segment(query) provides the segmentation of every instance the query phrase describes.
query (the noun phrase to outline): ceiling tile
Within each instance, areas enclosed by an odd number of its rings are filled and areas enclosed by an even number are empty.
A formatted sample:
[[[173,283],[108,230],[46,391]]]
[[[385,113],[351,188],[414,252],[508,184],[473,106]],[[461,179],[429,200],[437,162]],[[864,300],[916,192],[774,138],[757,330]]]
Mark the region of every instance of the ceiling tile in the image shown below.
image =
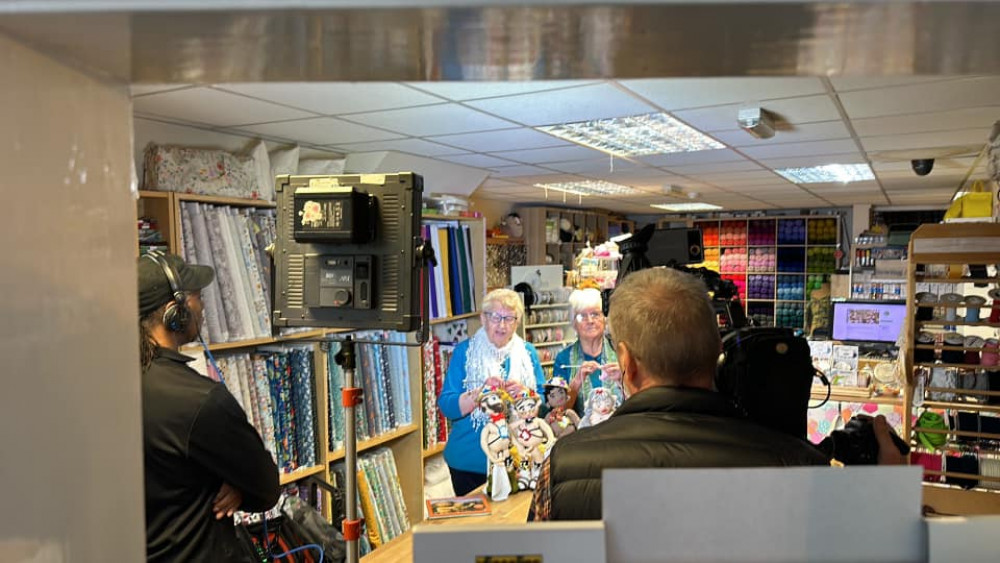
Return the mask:
[[[597,81],[577,80],[542,80],[539,81],[483,82],[461,81],[431,82],[411,82],[406,84],[413,87],[450,100],[460,101],[514,95],[551,90],[569,88],[597,83]]]
[[[941,176],[937,176],[932,173],[931,175],[920,177],[913,175],[906,177],[898,177],[880,178],[881,183],[887,191],[927,190],[940,189],[945,190],[949,189],[953,191],[957,190],[964,177],[963,175]]]
[[[828,95],[791,98],[771,101],[760,104],[763,108],[777,115],[784,122],[795,124],[835,121],[842,117]],[[729,105],[672,112],[675,116],[702,131],[730,131],[737,127],[737,115],[740,104]]]
[[[528,125],[537,126],[608,118],[651,113],[657,110],[640,100],[608,83],[594,85],[555,91],[543,92],[467,102],[468,105],[507,119]]]
[[[852,124],[859,137],[865,137],[968,129],[983,128],[988,131],[993,122],[1000,120],[1000,104],[992,106],[960,109],[941,112],[924,113],[917,115],[905,115],[856,119],[852,120]]]
[[[495,152],[509,150],[521,150],[557,146],[569,146],[569,142],[529,128],[517,128],[466,134],[449,135],[432,137],[429,140],[476,152]]]
[[[829,164],[859,164],[865,162],[864,158],[855,150],[849,153],[826,154],[791,157],[763,158],[757,159],[762,164],[772,169],[819,166]]]
[[[967,146],[969,150],[963,151],[968,154],[975,154],[987,141],[992,123],[988,123],[979,128],[954,131],[948,131],[867,137],[861,139],[861,142],[867,152],[880,151],[892,151],[922,149],[929,149],[945,147]],[[940,151],[929,150],[923,152],[916,150],[912,158],[928,158],[936,156]]]
[[[701,164],[723,162],[734,162],[745,161],[745,158],[732,150],[724,149],[716,149],[714,150],[709,150],[689,152],[682,152],[666,154],[637,157],[638,160],[654,166],[661,166],[669,169],[670,166],[675,165]]]
[[[593,159],[546,163],[547,167],[564,172],[575,173],[611,173],[632,170],[638,168],[644,168],[644,165],[619,158],[612,158],[608,156]]]
[[[442,103],[440,99],[397,83],[385,82],[346,82],[324,83],[305,82],[301,83],[231,83],[214,85],[218,89],[229,91],[318,113],[328,115],[376,111]]]
[[[319,145],[336,145],[389,139],[400,136],[392,133],[355,124],[329,117],[264,124],[241,127],[241,129],[263,135]]]
[[[461,154],[466,151],[420,139],[396,139],[362,143],[345,144],[330,148],[346,153],[353,152],[365,152],[391,150],[423,156],[437,157],[436,156]]]
[[[497,188],[501,188],[514,187],[521,186],[516,181],[512,180],[492,178],[487,178],[480,186],[480,187],[492,189]]]
[[[848,115],[853,119],[942,111],[963,108],[996,105],[1000,88],[1000,77],[979,77],[918,84],[912,85],[844,93],[839,96]]]
[[[776,184],[784,181],[781,177],[772,172],[764,170],[754,171],[714,174],[687,175],[698,180],[719,186],[725,188],[745,186]]]
[[[538,167],[527,165],[517,165],[515,166],[511,166],[499,167],[491,169],[491,176],[496,178],[515,177],[520,176],[539,175],[551,173],[553,171]]]
[[[825,88],[819,78],[674,78],[629,80],[619,81],[622,85],[668,111],[680,109],[739,103],[777,98],[784,98],[825,93]]]
[[[496,152],[491,154],[498,157],[530,164],[539,164],[553,162],[561,162],[575,160],[591,160],[602,155],[600,151],[577,145],[571,145],[563,147],[541,148],[526,150]]]
[[[183,84],[130,84],[130,96],[137,97],[156,93],[191,88],[193,85]]]
[[[850,138],[850,134],[844,123],[839,121],[833,121],[793,125],[786,129],[778,130],[771,139],[758,139],[743,130],[724,131],[712,132],[713,137],[728,145],[735,147],[752,147],[765,146],[771,144],[843,139]]]
[[[133,99],[133,111],[223,127],[297,119],[314,116],[311,113],[216,90],[209,88],[189,88],[185,89],[147,95]]]
[[[848,77],[830,77],[830,80],[835,90],[839,92],[909,85],[945,80],[948,78],[937,76],[901,76],[867,77],[850,76]]]
[[[848,154],[857,147],[852,139],[843,139],[841,140],[804,142],[800,143],[793,143],[775,144],[763,146],[747,147],[740,149],[747,155],[758,160],[767,158],[772,159],[805,156],[812,156],[832,154]]]
[[[655,168],[636,168],[628,170],[621,170],[617,169],[613,172],[594,172],[582,174],[588,177],[612,182],[629,184],[636,183],[649,183],[653,182],[666,183],[676,183],[684,179],[682,178]]]
[[[701,173],[721,173],[762,170],[762,167],[748,160],[736,162],[713,163],[703,164],[681,165],[670,166],[670,171],[682,175],[695,175]]]
[[[449,156],[441,157],[440,159],[459,164],[480,168],[491,168],[516,165],[519,163],[487,155],[477,154],[466,154],[468,155]]]
[[[503,120],[454,103],[369,113],[353,114],[348,118],[353,122],[400,132],[410,136],[421,137],[497,129],[511,128],[512,124]]]
[[[524,185],[534,188],[534,184],[547,183],[563,183],[584,181],[584,178],[569,174],[548,173],[546,174],[540,174],[521,176],[516,177],[516,181]]]

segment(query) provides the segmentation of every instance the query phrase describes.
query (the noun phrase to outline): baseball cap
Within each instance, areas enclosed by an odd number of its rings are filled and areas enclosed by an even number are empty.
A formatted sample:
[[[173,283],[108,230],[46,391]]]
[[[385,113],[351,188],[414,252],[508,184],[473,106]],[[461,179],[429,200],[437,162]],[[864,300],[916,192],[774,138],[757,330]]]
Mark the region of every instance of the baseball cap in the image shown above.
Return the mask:
[[[139,258],[137,263],[138,281],[139,314],[142,318],[174,298],[168,277],[159,263],[150,257],[144,256]],[[165,260],[173,269],[179,285],[178,289],[182,291],[196,291],[207,287],[214,280],[214,269],[208,266],[194,265],[187,264],[183,259],[175,255],[169,254],[160,256],[160,260]]]

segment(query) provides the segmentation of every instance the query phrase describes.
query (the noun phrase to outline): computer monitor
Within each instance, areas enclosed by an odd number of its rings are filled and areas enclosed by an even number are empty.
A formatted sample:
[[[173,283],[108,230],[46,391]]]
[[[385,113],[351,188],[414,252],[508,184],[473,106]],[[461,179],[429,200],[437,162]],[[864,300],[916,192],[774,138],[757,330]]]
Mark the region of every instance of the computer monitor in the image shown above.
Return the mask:
[[[838,340],[896,343],[905,323],[906,315],[906,305],[901,303],[850,302],[833,302],[833,339]]]

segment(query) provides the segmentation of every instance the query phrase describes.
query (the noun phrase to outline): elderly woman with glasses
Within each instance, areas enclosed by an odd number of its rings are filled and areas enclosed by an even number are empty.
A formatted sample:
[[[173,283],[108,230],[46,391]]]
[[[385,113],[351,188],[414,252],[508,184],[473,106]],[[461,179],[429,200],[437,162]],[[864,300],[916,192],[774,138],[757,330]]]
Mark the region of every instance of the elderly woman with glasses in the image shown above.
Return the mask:
[[[518,293],[508,289],[496,289],[485,296],[481,317],[482,327],[468,340],[460,343],[456,346],[450,361],[438,403],[440,410],[452,423],[444,454],[456,495],[464,495],[486,482],[488,462],[480,443],[480,432],[490,420],[484,409],[478,408],[478,397],[485,386],[502,387],[511,395],[524,388],[531,389],[543,397],[545,380],[536,349],[517,335],[517,328],[524,311],[523,304]]]
[[[553,373],[553,377],[561,377],[569,382],[572,403],[578,415],[583,416],[585,411],[585,402],[593,389],[603,387],[616,397],[619,405],[624,399],[621,386],[621,372],[615,351],[605,334],[606,320],[602,310],[602,294],[596,289],[589,288],[573,291],[569,299],[572,323],[578,337],[577,341],[560,351],[555,357]]]

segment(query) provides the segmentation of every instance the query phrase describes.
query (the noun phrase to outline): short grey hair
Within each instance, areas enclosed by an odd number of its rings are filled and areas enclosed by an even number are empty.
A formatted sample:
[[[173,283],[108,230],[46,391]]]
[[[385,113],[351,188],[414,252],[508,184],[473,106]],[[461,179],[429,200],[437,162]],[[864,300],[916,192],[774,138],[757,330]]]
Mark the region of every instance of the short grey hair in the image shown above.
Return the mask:
[[[603,299],[599,290],[592,288],[574,290],[569,296],[570,312],[571,318],[575,318],[576,314],[585,309],[597,308],[602,311]]]
[[[487,313],[494,312],[495,309],[501,307],[515,311],[519,321],[524,316],[524,305],[520,294],[512,290],[504,288],[499,288],[491,291],[484,297],[482,307],[483,313]]]
[[[629,350],[654,378],[665,383],[703,383],[705,378],[713,378],[722,346],[717,317],[704,283],[693,275],[671,269],[655,268],[632,273],[615,289],[610,302],[609,319],[613,342],[625,342]]]

